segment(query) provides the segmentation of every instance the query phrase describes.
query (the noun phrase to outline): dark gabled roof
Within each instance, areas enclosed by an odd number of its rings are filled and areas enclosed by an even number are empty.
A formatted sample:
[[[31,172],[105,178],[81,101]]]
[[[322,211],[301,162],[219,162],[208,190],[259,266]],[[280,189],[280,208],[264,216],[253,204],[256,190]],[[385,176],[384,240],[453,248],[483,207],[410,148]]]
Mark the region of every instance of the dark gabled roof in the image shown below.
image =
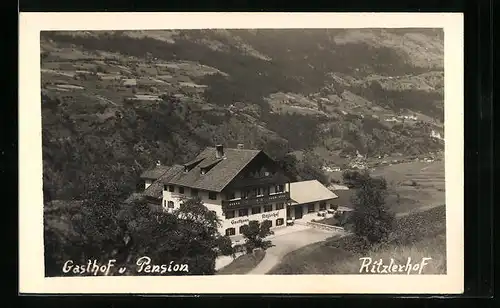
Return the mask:
[[[187,172],[182,172],[178,173],[171,179],[162,181],[163,184],[173,184],[203,190],[215,191],[220,192],[240,173],[242,169],[250,163],[259,153],[264,153],[259,150],[237,149],[228,148],[224,150],[225,158],[216,163],[208,172],[202,174],[200,164],[196,166]],[[203,163],[201,164],[209,166],[217,161],[215,147],[209,147],[200,153],[193,161],[199,160],[205,158],[209,165]]]
[[[170,169],[170,166],[158,165],[160,166],[156,166],[153,168],[145,171],[139,176],[143,179],[150,179],[155,180],[157,179],[167,171]]]
[[[171,178],[178,174],[178,173],[183,171],[183,166],[179,165],[173,165],[175,166],[168,167],[168,169],[142,193],[145,197],[159,198],[162,196],[163,188],[164,183],[168,182]]]

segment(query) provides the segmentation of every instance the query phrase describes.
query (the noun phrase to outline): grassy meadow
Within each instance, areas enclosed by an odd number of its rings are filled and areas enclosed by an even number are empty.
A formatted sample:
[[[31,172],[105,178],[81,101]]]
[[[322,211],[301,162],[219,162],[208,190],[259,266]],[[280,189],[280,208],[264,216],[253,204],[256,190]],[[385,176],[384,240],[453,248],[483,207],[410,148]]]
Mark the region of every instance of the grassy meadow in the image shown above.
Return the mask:
[[[425,257],[433,258],[424,269],[422,274],[446,274],[446,227],[445,206],[441,205],[428,210],[399,217],[395,223],[395,227],[387,242],[366,250],[354,236],[347,236],[342,238],[334,237],[326,241],[306,246],[287,255],[276,267],[271,270],[269,274],[359,274],[362,262],[358,258],[370,257],[375,261],[381,259],[387,265],[392,257],[397,264],[405,264],[408,258],[411,258],[413,264],[419,262]]]

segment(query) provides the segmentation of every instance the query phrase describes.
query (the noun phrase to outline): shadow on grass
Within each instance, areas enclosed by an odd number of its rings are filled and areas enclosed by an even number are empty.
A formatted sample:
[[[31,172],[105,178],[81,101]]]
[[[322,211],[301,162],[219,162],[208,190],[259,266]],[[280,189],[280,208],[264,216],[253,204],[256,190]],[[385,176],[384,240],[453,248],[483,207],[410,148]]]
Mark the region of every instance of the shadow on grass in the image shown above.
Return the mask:
[[[219,270],[216,274],[221,275],[229,275],[246,274],[254,268],[261,262],[264,257],[266,253],[264,250],[257,250],[253,253],[245,254],[237,258],[232,262],[223,268]]]

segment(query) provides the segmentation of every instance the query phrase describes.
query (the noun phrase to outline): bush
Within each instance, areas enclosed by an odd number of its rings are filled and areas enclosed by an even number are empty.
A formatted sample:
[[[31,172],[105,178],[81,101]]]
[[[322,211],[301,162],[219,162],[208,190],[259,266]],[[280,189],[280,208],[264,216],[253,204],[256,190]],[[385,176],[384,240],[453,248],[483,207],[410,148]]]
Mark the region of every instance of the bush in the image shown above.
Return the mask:
[[[363,178],[363,174],[358,171],[352,170],[345,170],[342,175],[343,181],[343,183],[347,185],[350,188],[357,188],[361,186]]]
[[[219,251],[221,255],[230,256],[230,255],[234,255],[235,251],[235,248],[232,247],[232,243],[231,239],[227,236],[221,236],[223,237],[219,237],[217,245]]]
[[[242,228],[242,233],[246,239],[245,246],[247,253],[250,253],[254,251],[254,249],[259,248],[266,249],[271,246],[271,242],[264,240],[264,238],[274,233],[270,229],[271,225],[271,221],[266,220],[260,223],[257,221],[250,221],[248,225],[244,225]]]
[[[233,250],[235,254],[237,253],[244,252],[245,250],[245,246],[241,244],[238,244],[234,246],[233,249]]]

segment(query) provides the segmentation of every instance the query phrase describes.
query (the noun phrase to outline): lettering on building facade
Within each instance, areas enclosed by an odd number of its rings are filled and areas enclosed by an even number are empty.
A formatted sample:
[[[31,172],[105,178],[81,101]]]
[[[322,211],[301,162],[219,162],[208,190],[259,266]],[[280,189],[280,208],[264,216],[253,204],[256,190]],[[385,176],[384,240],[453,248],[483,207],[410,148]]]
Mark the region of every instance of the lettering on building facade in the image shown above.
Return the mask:
[[[280,216],[279,215],[279,212],[274,212],[276,213],[266,213],[262,214],[262,218],[265,219],[276,217]]]
[[[232,225],[237,224],[239,224],[249,222],[249,219],[235,219],[237,220],[232,220],[231,223]]]

